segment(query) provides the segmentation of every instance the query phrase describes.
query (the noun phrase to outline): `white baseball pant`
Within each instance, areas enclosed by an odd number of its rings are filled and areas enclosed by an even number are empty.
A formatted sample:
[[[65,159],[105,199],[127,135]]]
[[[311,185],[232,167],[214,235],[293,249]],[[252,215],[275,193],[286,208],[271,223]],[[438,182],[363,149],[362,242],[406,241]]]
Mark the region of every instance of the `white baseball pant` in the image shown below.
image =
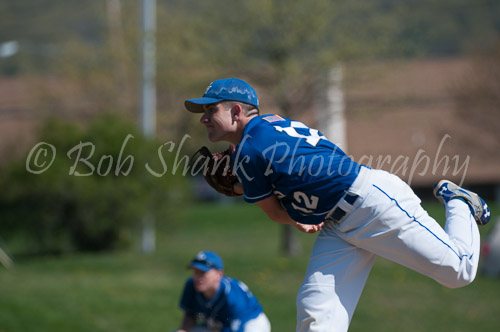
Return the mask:
[[[267,317],[264,313],[262,313],[254,319],[251,320],[246,323],[244,327],[244,332],[270,332],[271,330],[271,326],[269,321]]]
[[[347,212],[344,218],[337,223],[332,221],[325,223],[316,240],[310,257],[306,275],[297,295],[297,331],[320,332],[342,332],[347,331],[356,306],[377,254],[432,278],[446,287],[454,288],[464,286],[472,282],[477,272],[480,247],[479,230],[467,204],[459,199],[451,200],[446,206],[446,222],[444,230],[421,206],[420,200],[406,183],[397,177],[384,171],[367,169],[363,167],[358,177],[349,190],[349,194],[360,195],[351,206],[342,201],[338,204]]]

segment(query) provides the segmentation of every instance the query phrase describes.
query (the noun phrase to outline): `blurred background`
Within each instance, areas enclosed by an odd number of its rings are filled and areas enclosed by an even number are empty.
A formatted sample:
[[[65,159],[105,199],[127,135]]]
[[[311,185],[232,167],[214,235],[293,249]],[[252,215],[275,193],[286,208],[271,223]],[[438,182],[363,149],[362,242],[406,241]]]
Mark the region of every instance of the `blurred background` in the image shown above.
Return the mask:
[[[204,128],[198,123],[199,117],[184,110],[183,100],[200,96],[212,80],[238,76],[253,85],[259,94],[262,113],[279,113],[318,128],[347,152],[354,160],[398,174],[422,197],[426,209],[442,223],[444,210],[432,198],[432,183],[446,177],[479,192],[491,205],[493,221],[482,229],[483,253],[478,281],[463,289],[450,291],[413,272],[380,259],[375,266],[352,323],[351,331],[496,331],[500,322],[496,310],[500,293],[498,240],[494,242],[500,198],[500,3],[496,0],[258,0],[242,2],[222,0],[0,0],[0,267],[0,331],[170,331],[178,326],[182,315],[177,305],[188,272],[184,266],[199,250],[215,250],[226,260],[226,273],[247,283],[262,303],[276,332],[295,330],[295,298],[315,236],[298,233],[270,222],[256,207],[220,197],[189,169],[189,159],[199,146],[207,144]],[[212,143],[211,149],[225,148]]]

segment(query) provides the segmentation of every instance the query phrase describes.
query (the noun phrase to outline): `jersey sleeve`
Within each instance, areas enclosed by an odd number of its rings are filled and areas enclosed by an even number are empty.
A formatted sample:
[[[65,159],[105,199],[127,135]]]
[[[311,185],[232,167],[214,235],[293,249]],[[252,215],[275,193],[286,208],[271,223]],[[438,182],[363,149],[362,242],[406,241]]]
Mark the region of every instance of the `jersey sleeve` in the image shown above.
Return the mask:
[[[195,295],[193,280],[191,277],[186,283],[183,291],[179,305],[182,310],[187,314],[195,314],[193,303]]]
[[[244,332],[246,322],[258,316],[262,312],[262,308],[256,298],[249,289],[247,285],[237,279],[229,278],[228,279],[231,283],[231,291],[227,299],[229,308],[230,308],[232,320],[230,325],[233,332]]]
[[[253,203],[257,202],[266,198],[273,194],[273,188],[266,175],[269,173],[271,165],[266,160],[262,154],[249,143],[246,143],[239,148],[235,153],[234,169],[239,180],[243,184],[244,192],[244,199],[246,202]]]

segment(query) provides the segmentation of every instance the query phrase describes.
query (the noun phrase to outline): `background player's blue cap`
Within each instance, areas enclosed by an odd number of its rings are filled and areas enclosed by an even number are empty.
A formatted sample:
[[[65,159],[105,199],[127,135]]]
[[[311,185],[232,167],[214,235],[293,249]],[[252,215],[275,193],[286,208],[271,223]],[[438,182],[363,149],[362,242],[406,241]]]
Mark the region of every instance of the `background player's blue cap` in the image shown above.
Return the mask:
[[[221,258],[216,253],[209,251],[200,251],[196,256],[191,262],[187,268],[195,268],[205,272],[211,269],[223,270],[223,262]]]
[[[236,101],[252,105],[258,108],[259,106],[257,93],[249,84],[242,80],[235,78],[229,79],[220,79],[213,82],[208,86],[202,98],[189,99],[185,101],[185,106],[187,110],[196,113],[204,113],[203,105],[216,103],[223,101]]]

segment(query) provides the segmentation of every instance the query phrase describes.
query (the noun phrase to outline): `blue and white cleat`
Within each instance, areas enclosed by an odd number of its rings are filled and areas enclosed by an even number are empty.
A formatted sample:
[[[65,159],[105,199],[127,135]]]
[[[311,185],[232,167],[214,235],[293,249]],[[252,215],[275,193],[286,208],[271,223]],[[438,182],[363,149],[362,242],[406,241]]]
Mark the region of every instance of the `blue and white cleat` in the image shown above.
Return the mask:
[[[434,185],[433,194],[440,202],[444,204],[448,203],[451,199],[460,198],[468,204],[472,214],[478,225],[484,225],[489,222],[491,215],[489,208],[485,201],[475,193],[462,188],[448,180],[442,180]]]

